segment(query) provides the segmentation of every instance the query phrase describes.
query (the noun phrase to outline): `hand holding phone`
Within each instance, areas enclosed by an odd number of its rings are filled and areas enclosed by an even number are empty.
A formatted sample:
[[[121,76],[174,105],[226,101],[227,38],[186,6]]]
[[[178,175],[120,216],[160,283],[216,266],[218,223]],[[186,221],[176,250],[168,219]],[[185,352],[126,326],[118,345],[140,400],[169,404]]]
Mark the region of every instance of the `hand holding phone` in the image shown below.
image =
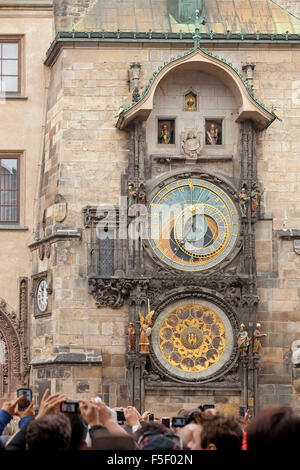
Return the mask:
[[[18,410],[20,411],[24,411],[28,408],[32,401],[32,393],[31,389],[24,389],[26,388],[17,390],[17,397],[23,397],[19,400],[18,405]]]

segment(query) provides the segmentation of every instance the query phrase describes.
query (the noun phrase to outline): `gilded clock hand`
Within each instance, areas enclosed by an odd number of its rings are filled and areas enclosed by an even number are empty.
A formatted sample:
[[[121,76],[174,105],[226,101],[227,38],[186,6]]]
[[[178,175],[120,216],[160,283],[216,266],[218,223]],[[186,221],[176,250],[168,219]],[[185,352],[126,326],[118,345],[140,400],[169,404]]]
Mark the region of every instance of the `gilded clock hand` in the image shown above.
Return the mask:
[[[188,184],[190,189],[191,195],[191,205],[193,205],[193,188],[194,190],[192,180],[188,180]]]

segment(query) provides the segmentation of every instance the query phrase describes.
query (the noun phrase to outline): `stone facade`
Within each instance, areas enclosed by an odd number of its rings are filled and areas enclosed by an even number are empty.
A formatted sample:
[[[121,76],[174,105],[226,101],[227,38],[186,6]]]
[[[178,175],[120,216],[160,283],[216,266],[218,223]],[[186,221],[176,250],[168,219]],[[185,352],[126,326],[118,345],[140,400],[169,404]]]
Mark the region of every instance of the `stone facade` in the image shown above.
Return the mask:
[[[141,408],[151,408],[156,415],[173,415],[181,407],[192,408],[202,403],[214,403],[223,411],[233,411],[243,404],[243,368],[235,358],[224,376],[209,384],[174,383],[169,376],[161,377],[149,358],[127,354],[126,328],[129,320],[137,322],[139,309],[146,313],[148,296],[158,312],[168,293],[174,298],[192,282],[185,278],[173,279],[172,274],[157,286],[156,273],[164,273],[142,246],[138,255],[135,247],[115,243],[114,263],[116,279],[98,280],[99,245],[95,236],[96,208],[103,204],[118,205],[120,196],[127,197],[127,184],[133,173],[133,127],[122,130],[115,126],[119,107],[131,104],[132,86],[128,81],[132,62],[141,64],[139,88],[143,90],[154,72],[171,58],[183,54],[193,44],[169,42],[167,38],[159,43],[119,41],[87,43],[85,47],[64,45],[53,61],[49,59],[46,66],[36,65],[41,84],[43,72],[50,81],[46,93],[40,85],[36,98],[39,104],[47,97],[45,129],[41,131],[44,117],[28,102],[21,104],[31,118],[35,130],[21,143],[14,126],[20,103],[9,103],[7,142],[3,149],[25,148],[32,161],[27,162],[26,199],[29,206],[35,198],[33,188],[38,188],[33,220],[28,208],[24,209],[24,225],[29,226],[31,232],[13,233],[8,243],[10,254],[16,245],[21,252],[9,261],[9,279],[0,279],[0,295],[18,312],[18,287],[15,280],[22,275],[29,279],[29,316],[27,333],[31,346],[29,358],[31,366],[30,383],[37,399],[49,385],[52,392],[63,392],[78,398],[100,394],[110,406],[125,405],[129,400]],[[260,321],[265,334],[258,373],[258,408],[273,404],[289,404],[300,410],[298,368],[291,364],[291,343],[300,336],[299,256],[294,250],[293,241],[298,237],[283,231],[299,229],[298,191],[299,167],[298,146],[300,43],[266,42],[219,44],[215,41],[205,45],[206,49],[224,58],[240,71],[249,56],[256,64],[253,77],[253,92],[269,107],[274,106],[282,120],[275,120],[268,128],[256,132],[257,181],[264,190],[259,215],[253,223],[255,230],[255,278],[259,303],[252,308],[243,304],[237,288],[231,305],[228,283],[221,292],[232,311],[237,311],[235,323]],[[179,171],[208,173],[230,182],[236,190],[240,190],[243,123],[236,123],[238,106],[232,89],[224,78],[194,67],[187,72],[183,69],[169,74],[160,83],[154,95],[153,108],[148,119],[138,120],[135,130],[142,142],[138,157],[144,162],[143,177],[150,195],[160,182]],[[165,158],[181,155],[181,132],[200,127],[204,134],[204,118],[224,118],[224,144],[216,152],[206,146],[196,162]],[[57,30],[68,29],[95,3],[91,1],[78,7],[77,2],[59,2],[54,9]],[[162,148],[157,143],[157,121],[168,117],[177,119],[176,140],[173,148]],[[42,278],[48,282],[48,310],[40,314],[36,307],[37,288]],[[199,107],[195,113],[184,113],[184,97],[191,89],[198,93]],[[255,389],[255,362],[249,365],[249,402],[251,406]],[[45,52],[51,39],[52,18],[47,16],[48,28],[41,46],[41,58]],[[238,276],[239,266],[235,259],[225,272],[216,275]],[[7,262],[7,232],[5,232],[2,257]],[[193,280],[194,290],[201,290],[201,281]],[[38,146],[36,135],[44,142],[43,151]],[[297,2],[283,2],[290,8],[296,7]],[[16,27],[11,25],[9,33],[16,34]],[[148,283],[146,287],[140,282],[144,277]],[[207,286],[207,290],[215,291],[219,288]],[[34,70],[34,64],[28,64],[28,70]]]

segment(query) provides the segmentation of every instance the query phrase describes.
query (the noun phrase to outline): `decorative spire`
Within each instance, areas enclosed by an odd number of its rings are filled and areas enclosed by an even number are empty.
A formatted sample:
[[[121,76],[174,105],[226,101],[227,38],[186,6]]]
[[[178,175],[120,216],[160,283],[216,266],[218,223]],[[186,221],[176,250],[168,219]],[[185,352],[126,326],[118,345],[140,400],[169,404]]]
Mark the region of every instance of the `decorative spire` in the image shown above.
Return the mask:
[[[193,36],[194,44],[194,48],[199,48],[200,46],[200,38],[201,40],[200,31],[200,26],[206,24],[206,20],[205,20],[204,16],[200,16],[200,10],[198,9],[196,10],[195,11],[195,31]]]

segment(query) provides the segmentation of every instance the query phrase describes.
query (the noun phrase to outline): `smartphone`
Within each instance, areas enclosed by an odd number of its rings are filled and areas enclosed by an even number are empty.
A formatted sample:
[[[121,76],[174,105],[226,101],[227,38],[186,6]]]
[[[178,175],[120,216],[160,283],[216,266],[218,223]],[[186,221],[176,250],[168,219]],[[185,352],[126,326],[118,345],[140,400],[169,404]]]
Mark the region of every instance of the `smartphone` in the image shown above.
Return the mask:
[[[246,407],[242,406],[240,406],[239,409],[239,415],[242,417],[244,417],[246,412]]]
[[[150,414],[149,415],[149,421],[152,422],[154,421],[154,414],[152,413]]]
[[[179,427],[183,427],[187,424],[187,420],[186,417],[173,417],[172,420],[172,427],[174,428]]]
[[[19,401],[18,406],[19,411],[25,411],[28,407],[30,404],[32,400],[32,393],[31,389],[20,389],[18,390],[17,391],[17,397],[18,397],[22,396],[23,398]]]
[[[161,419],[161,423],[168,428],[170,427],[170,418],[168,417],[162,417]]]
[[[126,420],[124,413],[124,411],[122,410],[118,410],[120,411],[116,411],[117,415],[117,418],[118,424],[123,424]]]
[[[77,401],[65,401],[67,402],[62,402],[60,405],[60,411],[64,413],[78,413],[79,407],[79,402]]]

